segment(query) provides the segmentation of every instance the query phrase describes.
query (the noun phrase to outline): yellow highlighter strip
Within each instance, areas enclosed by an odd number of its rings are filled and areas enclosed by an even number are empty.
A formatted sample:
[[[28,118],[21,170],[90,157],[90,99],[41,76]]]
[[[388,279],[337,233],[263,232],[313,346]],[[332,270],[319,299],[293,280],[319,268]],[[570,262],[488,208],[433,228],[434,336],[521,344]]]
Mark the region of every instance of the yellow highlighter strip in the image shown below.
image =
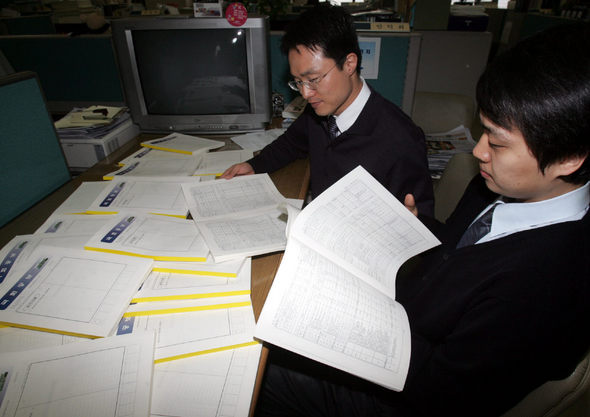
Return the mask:
[[[216,276],[214,277],[228,277],[233,278],[237,277],[237,273],[222,272],[212,271],[202,271],[179,269],[170,268],[154,267],[152,271],[156,272],[180,274],[189,275]]]
[[[102,337],[100,336],[83,334],[58,330],[26,325],[13,323],[4,322],[0,322],[0,327],[12,327],[25,329],[30,330],[39,331],[70,336],[84,338],[93,339],[97,339]]]
[[[142,258],[151,259],[158,261],[162,261],[201,262],[206,262],[208,258],[204,257],[183,257],[163,256],[151,255],[139,254],[125,251],[92,247],[88,246],[84,246],[84,249],[87,250],[108,253],[122,255],[133,256]]]
[[[227,308],[242,307],[251,305],[251,301],[242,301],[244,302],[227,303],[214,305],[171,308],[156,310],[151,310],[132,312],[128,312],[124,313],[123,317],[134,317],[154,315],[181,313],[201,311],[221,309]]]
[[[149,302],[162,301],[185,300],[191,299],[210,298],[229,296],[240,295],[250,295],[250,290],[240,290],[238,291],[233,291],[213,293],[199,294],[174,295],[168,296],[146,297],[135,298],[131,300],[132,303]]]
[[[141,146],[158,150],[177,153],[183,154],[192,155],[192,152],[188,151],[179,150],[162,147],[152,145],[148,145],[142,144]]]
[[[202,351],[173,356],[165,358],[158,359],[154,361],[155,364],[167,362],[196,356],[206,354],[224,351],[242,347],[251,346],[259,344],[259,341],[253,341],[251,342],[247,342],[239,344],[232,345],[224,347],[215,348]]]

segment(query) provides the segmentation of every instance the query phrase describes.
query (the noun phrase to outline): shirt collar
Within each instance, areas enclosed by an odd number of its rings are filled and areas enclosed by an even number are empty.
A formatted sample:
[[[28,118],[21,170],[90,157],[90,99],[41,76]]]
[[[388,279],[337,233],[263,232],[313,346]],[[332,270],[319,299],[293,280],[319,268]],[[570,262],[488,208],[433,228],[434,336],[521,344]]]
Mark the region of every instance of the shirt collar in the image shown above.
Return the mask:
[[[344,132],[352,126],[360,114],[369,98],[371,91],[364,79],[361,76],[362,86],[361,90],[358,95],[352,103],[339,115],[335,116],[336,123],[340,132]]]
[[[480,242],[488,241],[501,236],[523,230],[535,228],[561,222],[577,220],[583,217],[588,210],[590,202],[590,182],[583,186],[565,194],[550,199],[537,202],[527,203],[507,203],[499,201],[501,203],[494,211],[493,216],[491,230]]]

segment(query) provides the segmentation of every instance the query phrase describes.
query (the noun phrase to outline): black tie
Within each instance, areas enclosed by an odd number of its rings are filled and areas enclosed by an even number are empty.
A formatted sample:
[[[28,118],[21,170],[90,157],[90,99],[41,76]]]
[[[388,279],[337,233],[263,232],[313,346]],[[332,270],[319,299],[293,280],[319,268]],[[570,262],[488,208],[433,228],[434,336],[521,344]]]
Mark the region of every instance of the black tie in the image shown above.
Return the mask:
[[[327,126],[330,138],[332,140],[337,137],[340,133],[340,132],[336,123],[336,120],[334,116],[330,115],[327,120]]]
[[[478,241],[490,231],[491,227],[493,213],[498,204],[497,202],[486,212],[482,216],[469,226],[461,238],[457,245],[457,249],[465,246],[472,245]]]

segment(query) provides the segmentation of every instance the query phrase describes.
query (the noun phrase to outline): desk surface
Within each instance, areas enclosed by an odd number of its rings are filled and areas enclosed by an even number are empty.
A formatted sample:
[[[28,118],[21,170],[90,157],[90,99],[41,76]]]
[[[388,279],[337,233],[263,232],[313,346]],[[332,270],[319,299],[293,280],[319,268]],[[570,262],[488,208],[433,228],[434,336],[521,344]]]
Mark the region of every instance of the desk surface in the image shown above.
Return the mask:
[[[141,141],[161,136],[147,135],[140,135],[138,138],[129,142],[82,174],[67,183],[38,203],[5,225],[0,230],[0,248],[7,244],[14,236],[34,233],[55,210],[79,187],[82,182],[95,181],[101,181],[104,175],[118,169],[117,162],[139,149]],[[251,298],[255,317],[259,317],[261,310],[282,258],[282,252],[253,257],[252,264]],[[306,195],[309,181],[308,160],[297,160],[291,164],[271,174],[270,176],[281,194],[287,198],[303,199]],[[255,406],[268,353],[267,349],[263,348],[253,400],[251,406],[251,415]],[[229,150],[238,148],[230,139],[214,138],[218,140],[225,140],[227,145],[219,150]]]

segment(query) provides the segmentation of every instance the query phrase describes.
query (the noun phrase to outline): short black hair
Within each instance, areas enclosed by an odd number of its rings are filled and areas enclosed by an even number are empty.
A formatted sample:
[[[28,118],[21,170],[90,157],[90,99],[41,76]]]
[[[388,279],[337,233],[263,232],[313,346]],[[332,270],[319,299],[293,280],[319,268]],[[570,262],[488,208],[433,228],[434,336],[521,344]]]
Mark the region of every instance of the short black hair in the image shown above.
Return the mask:
[[[523,135],[528,147],[536,159],[542,172],[548,166],[573,156],[586,156],[586,160],[576,172],[561,178],[566,182],[583,184],[590,180],[590,23],[571,23],[551,28],[524,39],[511,49],[500,55],[490,63],[480,78],[477,87],[476,96],[480,112],[495,124],[507,130],[518,129]]]
[[[289,51],[295,49],[300,45],[310,49],[321,51],[325,57],[333,59],[341,70],[348,54],[356,53],[358,61],[356,70],[360,75],[362,57],[352,16],[342,6],[334,6],[327,3],[322,3],[308,10],[301,14],[287,26],[286,32],[281,41],[281,51],[287,56]]]

